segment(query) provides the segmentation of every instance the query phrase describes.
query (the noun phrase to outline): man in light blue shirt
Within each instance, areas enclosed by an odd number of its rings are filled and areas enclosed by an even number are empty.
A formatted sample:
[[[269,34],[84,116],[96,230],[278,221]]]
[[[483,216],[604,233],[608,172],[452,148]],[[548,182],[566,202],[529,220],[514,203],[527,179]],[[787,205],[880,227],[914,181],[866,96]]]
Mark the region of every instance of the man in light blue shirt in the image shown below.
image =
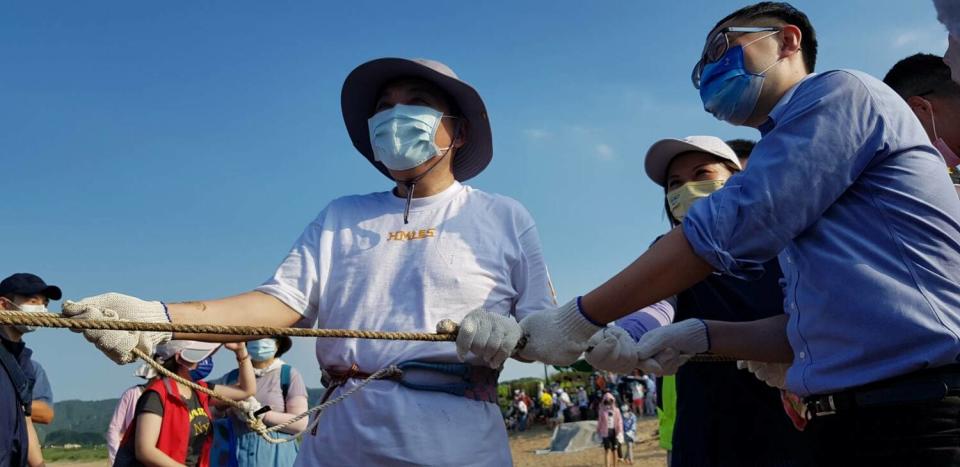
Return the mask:
[[[31,419],[34,423],[49,425],[53,420],[55,413],[52,387],[46,374],[45,370],[38,361],[31,359],[34,383],[32,395],[33,399],[31,406]]]
[[[671,374],[693,354],[709,351],[746,360],[790,363],[785,387],[807,398],[822,462],[942,465],[960,462],[960,312],[960,205],[939,155],[904,101],[877,79],[855,71],[832,71],[813,75],[817,44],[806,16],[788,4],[766,2],[742,8],[714,26],[692,76],[707,110],[723,121],[758,128],[762,136],[745,171],[729,179],[724,188],[693,205],[682,226],[665,236],[633,264],[599,288],[565,306],[523,320],[528,341],[520,356],[561,362],[589,348],[588,361],[626,360],[649,372]],[[786,314],[748,323],[686,320],[647,332],[635,345],[626,333],[598,332],[603,324],[678,292],[715,271],[748,280],[763,274],[762,263],[777,256],[783,270]],[[771,382],[779,379],[774,365],[757,364],[753,366]]]
[[[762,274],[761,262],[777,255],[784,271],[785,307],[790,316],[786,330],[795,356],[787,378],[787,388],[801,395],[830,393],[927,368],[955,363],[960,355],[960,234],[960,204],[942,167],[943,162],[909,108],[889,88],[868,75],[852,71],[833,71],[804,78],[777,103],[760,129],[762,135],[749,173],[730,179],[725,189],[693,206],[682,229],[695,252],[720,272],[746,279]]]

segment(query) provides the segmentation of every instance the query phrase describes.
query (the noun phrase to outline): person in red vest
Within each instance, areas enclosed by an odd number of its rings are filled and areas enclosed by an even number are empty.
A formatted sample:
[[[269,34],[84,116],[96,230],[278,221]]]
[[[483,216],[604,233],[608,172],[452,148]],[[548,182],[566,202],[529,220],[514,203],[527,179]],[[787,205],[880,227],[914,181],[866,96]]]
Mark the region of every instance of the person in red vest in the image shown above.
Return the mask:
[[[130,428],[125,433],[116,456],[114,466],[178,465],[207,467],[212,438],[209,396],[167,377],[155,379],[147,385],[137,403],[135,418]],[[158,347],[156,355],[166,369],[213,391],[219,395],[235,401],[245,400],[252,397],[256,388],[255,377],[249,356],[244,343],[230,343],[223,346],[236,353],[239,370],[238,384],[234,386],[209,384],[191,376],[191,370],[195,370],[200,362],[206,359],[219,349],[220,344],[173,340]]]

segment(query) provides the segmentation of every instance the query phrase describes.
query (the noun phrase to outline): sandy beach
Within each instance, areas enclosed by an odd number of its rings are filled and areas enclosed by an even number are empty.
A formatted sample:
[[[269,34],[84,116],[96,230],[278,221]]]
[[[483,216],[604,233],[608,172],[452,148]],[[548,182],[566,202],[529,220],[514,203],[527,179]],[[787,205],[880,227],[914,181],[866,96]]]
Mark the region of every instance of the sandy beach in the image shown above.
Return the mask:
[[[535,451],[548,448],[552,432],[543,426],[539,425],[523,433],[511,434],[510,441],[514,462],[517,467],[549,466],[554,467],[570,467],[603,466],[603,451],[599,446],[574,453],[560,453],[537,455]],[[640,441],[634,447],[634,466],[647,467],[659,467],[665,465],[665,452],[659,447],[655,432],[657,426],[655,418],[646,418],[638,421],[638,436]],[[84,463],[57,462],[48,464],[66,467],[105,467],[109,464],[105,461]]]
[[[599,446],[574,453],[557,453],[537,455],[535,450],[548,448],[552,432],[542,426],[538,426],[524,433],[512,434],[510,440],[514,463],[518,467],[546,466],[559,467],[603,466],[603,450]],[[657,425],[656,418],[645,418],[638,421],[637,429],[639,441],[634,447],[634,466],[649,467],[655,467],[665,466],[665,451],[658,446],[658,439],[654,438]],[[618,465],[627,465],[622,463]]]

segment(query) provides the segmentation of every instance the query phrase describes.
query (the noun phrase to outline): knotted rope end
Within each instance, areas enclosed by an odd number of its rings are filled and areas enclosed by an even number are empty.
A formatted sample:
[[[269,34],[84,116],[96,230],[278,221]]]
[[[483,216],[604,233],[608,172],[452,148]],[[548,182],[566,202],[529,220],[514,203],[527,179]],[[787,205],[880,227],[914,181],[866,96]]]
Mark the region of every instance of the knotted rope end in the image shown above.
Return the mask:
[[[436,329],[436,334],[447,335],[456,335],[459,329],[459,325],[452,320],[448,319],[443,319],[437,324]]]

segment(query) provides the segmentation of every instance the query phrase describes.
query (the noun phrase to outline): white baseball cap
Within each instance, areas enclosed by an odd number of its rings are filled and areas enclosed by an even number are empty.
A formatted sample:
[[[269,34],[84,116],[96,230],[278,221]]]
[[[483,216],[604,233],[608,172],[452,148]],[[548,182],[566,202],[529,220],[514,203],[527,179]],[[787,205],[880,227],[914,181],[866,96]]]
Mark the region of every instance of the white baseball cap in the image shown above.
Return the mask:
[[[155,355],[160,359],[165,361],[173,357],[179,352],[182,359],[187,362],[192,363],[200,362],[214,353],[220,348],[222,344],[185,340],[171,340],[156,347]]]
[[[645,158],[645,169],[649,178],[660,186],[666,186],[667,170],[670,163],[678,155],[688,152],[704,152],[730,162],[738,168],[742,168],[736,153],[721,139],[713,136],[690,136],[680,139],[670,138],[659,140],[650,147]]]

